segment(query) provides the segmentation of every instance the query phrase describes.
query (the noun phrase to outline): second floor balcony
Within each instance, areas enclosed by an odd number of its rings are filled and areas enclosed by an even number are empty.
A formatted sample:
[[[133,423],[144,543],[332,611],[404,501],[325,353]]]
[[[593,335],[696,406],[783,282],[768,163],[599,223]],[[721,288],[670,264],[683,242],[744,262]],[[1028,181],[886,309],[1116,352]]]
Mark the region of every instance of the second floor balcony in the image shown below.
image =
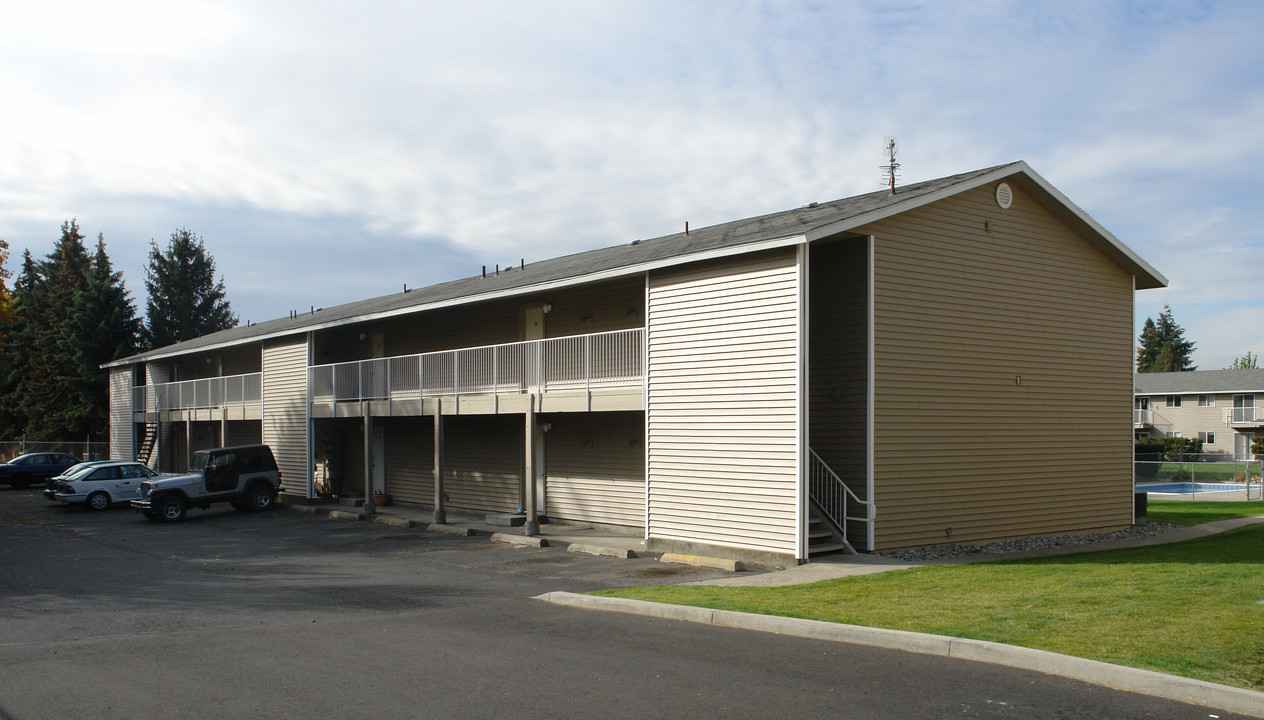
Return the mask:
[[[521,412],[526,409],[529,396],[537,396],[537,411],[642,410],[644,329],[633,329],[356,361],[309,367],[308,372],[308,393],[314,417],[354,416],[366,413],[389,415],[432,413],[437,402],[445,414]]]
[[[190,415],[189,419],[257,419],[261,417],[262,373],[206,378],[134,387],[132,391],[132,409],[141,421],[170,420],[172,413]]]
[[[1264,425],[1264,413],[1259,412],[1256,407],[1251,406],[1249,407],[1240,407],[1226,408],[1224,412],[1224,422],[1229,425]]]

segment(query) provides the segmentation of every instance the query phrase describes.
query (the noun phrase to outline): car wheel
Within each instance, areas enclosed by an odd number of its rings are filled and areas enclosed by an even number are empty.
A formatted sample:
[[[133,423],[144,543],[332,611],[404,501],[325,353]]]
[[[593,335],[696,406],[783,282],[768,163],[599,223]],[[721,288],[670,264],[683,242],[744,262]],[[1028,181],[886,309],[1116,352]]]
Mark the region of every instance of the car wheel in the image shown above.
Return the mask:
[[[171,495],[161,498],[154,503],[155,511],[159,519],[165,522],[177,522],[184,519],[187,509],[182,498],[175,495]]]
[[[256,511],[264,511],[271,510],[275,503],[275,496],[270,488],[260,485],[256,485],[246,491],[245,504],[248,509]]]
[[[109,507],[111,503],[110,495],[103,491],[98,491],[89,495],[87,499],[87,506],[93,510],[103,510]]]
[[[10,485],[15,488],[21,489],[28,488],[32,482],[31,476],[27,474],[21,474],[13,477],[10,482]]]

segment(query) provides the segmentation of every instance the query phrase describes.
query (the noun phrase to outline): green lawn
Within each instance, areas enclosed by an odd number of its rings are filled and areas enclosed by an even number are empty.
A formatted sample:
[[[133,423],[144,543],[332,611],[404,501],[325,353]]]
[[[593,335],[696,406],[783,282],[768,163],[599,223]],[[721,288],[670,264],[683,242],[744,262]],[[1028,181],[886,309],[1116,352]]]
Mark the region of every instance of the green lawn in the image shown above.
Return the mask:
[[[1180,525],[1194,525],[1232,518],[1264,515],[1264,502],[1256,501],[1244,502],[1193,501],[1171,500],[1149,500],[1147,508],[1147,520],[1153,522],[1164,522]]]
[[[905,630],[1001,642],[1175,674],[1264,691],[1264,525],[1255,525],[1215,536],[1167,545],[1002,562],[925,567],[798,586],[766,588],[744,587],[661,586],[605,591],[602,595]]]

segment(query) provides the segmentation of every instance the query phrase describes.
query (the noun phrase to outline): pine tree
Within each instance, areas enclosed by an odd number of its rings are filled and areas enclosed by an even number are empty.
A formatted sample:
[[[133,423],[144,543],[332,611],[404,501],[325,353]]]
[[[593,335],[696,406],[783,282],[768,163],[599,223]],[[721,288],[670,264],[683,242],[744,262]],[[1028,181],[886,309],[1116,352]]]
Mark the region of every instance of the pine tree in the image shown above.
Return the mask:
[[[146,348],[156,348],[237,326],[237,320],[227,300],[222,277],[216,282],[214,259],[207,253],[202,239],[187,229],[179,229],[172,234],[165,251],[160,250],[156,242],[152,242],[146,274],[146,287],[148,295],[142,341]]]
[[[72,355],[77,374],[66,379],[77,399],[61,412],[60,423],[73,438],[84,435],[103,436],[108,432],[108,373],[99,367],[103,364],[130,355],[136,351],[140,328],[135,305],[130,298],[119,272],[115,272],[106,251],[103,234],[99,234],[95,254],[88,272],[86,286],[78,295],[68,324],[63,330],[64,351]]]
[[[23,256],[22,269],[15,282],[9,301],[10,317],[0,349],[3,356],[3,363],[0,367],[0,433],[5,437],[19,437],[26,431],[26,417],[24,405],[25,387],[31,338],[30,327],[27,316],[41,307],[35,293],[39,281],[37,268],[29,249]]]
[[[69,347],[65,334],[71,320],[78,297],[86,288],[88,271],[91,265],[76,221],[72,220],[62,224],[62,234],[53,251],[39,269],[34,304],[26,308],[30,348],[27,364],[22,407],[27,421],[26,434],[34,439],[64,440],[73,429],[66,426],[65,414],[79,399],[70,380],[80,375],[76,353]]]
[[[1198,369],[1191,362],[1196,343],[1184,339],[1184,329],[1175,322],[1170,307],[1165,305],[1157,321],[1147,318],[1140,336],[1137,354],[1137,373],[1156,372],[1192,371]]]

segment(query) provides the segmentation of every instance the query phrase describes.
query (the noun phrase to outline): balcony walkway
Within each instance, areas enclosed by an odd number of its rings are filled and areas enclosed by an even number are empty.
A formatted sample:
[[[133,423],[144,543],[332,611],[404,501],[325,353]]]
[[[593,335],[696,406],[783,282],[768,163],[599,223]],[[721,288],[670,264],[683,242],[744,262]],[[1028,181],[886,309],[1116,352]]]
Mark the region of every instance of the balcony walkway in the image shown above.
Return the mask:
[[[313,418],[341,417],[494,414],[520,414],[529,411],[533,397],[536,412],[581,412],[643,409],[643,329],[616,331],[309,367],[308,393]]]

